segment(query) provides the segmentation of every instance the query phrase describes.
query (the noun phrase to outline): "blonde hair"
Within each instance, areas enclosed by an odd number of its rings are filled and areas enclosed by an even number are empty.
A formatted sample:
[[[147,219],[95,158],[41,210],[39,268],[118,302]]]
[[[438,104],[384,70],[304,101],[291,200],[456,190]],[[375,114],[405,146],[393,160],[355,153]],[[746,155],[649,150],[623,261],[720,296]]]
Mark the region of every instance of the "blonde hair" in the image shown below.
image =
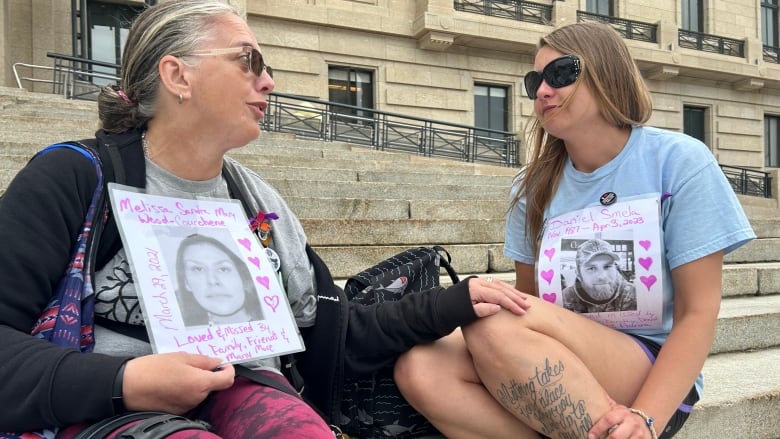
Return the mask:
[[[607,25],[598,23],[577,23],[558,28],[539,40],[538,49],[547,46],[563,54],[572,54],[578,57],[581,63],[581,74],[574,87],[585,85],[591,90],[600,112],[606,121],[619,128],[624,128],[643,124],[650,118],[652,111],[652,97],[625,43],[617,32]],[[527,164],[516,177],[519,188],[510,205],[510,210],[522,197],[526,198],[526,235],[536,253],[538,250],[538,239],[544,224],[544,213],[557,190],[567,156],[563,141],[547,133],[537,118],[533,117],[530,121],[527,140],[531,150]],[[567,105],[573,94],[562,105]]]
[[[238,10],[221,0],[172,0],[147,8],[134,21],[130,29],[122,57],[120,85],[103,87],[98,97],[98,110],[102,129],[111,132],[120,132],[142,127],[154,116],[157,102],[160,79],[158,68],[160,60],[168,54],[179,56],[196,50],[213,37],[214,26],[220,17],[226,14],[241,16]]]

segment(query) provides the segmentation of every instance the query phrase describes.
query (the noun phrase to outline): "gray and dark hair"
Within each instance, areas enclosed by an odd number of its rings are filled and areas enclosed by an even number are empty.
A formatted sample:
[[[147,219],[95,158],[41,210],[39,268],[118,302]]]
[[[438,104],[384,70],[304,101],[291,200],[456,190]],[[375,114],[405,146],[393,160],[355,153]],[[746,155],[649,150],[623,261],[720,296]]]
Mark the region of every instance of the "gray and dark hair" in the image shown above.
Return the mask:
[[[131,129],[143,127],[155,114],[158,98],[160,79],[158,68],[160,60],[167,55],[183,55],[198,49],[213,37],[213,28],[220,16],[231,14],[241,17],[240,13],[236,8],[221,0],[172,0],[148,8],[138,15],[131,26],[123,53],[121,67],[121,77],[119,85],[103,87],[98,97],[98,109],[101,127],[108,132],[123,132]]]

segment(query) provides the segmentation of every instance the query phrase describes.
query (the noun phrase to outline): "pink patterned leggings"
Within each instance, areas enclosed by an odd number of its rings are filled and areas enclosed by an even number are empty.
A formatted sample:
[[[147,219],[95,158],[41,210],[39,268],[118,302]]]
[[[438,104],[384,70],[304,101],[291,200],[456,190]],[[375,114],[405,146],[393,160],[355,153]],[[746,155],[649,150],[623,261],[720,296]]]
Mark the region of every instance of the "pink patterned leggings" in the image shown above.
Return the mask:
[[[237,377],[234,384],[231,388],[213,393],[198,407],[186,414],[186,418],[204,420],[213,426],[210,432],[195,429],[178,431],[165,437],[172,439],[297,439],[303,438],[320,439],[333,439],[334,435],[326,423],[310,406],[300,399],[273,388],[255,383],[243,377]],[[71,439],[79,432],[86,428],[87,424],[79,424],[62,429],[56,439]],[[121,433],[141,421],[132,421],[114,430],[106,439],[114,439]],[[284,377],[273,372],[259,371],[265,375],[279,381],[292,388]]]

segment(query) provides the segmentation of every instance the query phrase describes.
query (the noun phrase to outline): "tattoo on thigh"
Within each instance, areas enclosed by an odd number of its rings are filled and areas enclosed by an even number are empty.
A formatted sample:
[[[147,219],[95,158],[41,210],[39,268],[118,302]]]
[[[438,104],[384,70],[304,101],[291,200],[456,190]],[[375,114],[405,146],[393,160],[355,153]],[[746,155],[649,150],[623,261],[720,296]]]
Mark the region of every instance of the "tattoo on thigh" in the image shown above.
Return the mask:
[[[562,361],[551,361],[548,357],[542,365],[536,366],[534,372],[529,378],[520,380],[511,379],[500,384],[496,391],[499,402],[506,408],[521,418],[541,427],[541,433],[550,436],[554,435],[563,439],[573,439],[585,437],[593,424],[585,406],[585,400],[574,400],[563,384],[565,366]]]

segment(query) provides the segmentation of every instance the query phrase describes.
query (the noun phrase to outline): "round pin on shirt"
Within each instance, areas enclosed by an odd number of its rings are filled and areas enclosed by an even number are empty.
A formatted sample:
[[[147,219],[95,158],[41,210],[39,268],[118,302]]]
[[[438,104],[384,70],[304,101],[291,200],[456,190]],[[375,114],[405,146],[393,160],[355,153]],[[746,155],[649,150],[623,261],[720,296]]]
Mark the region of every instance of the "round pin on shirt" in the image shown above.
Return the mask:
[[[605,206],[607,206],[613,204],[617,199],[617,195],[613,192],[609,191],[611,192],[606,192],[601,195],[600,198],[600,203]]]
[[[280,272],[281,266],[280,258],[279,257],[277,253],[272,249],[266,246],[265,251],[267,256],[275,272]]]

